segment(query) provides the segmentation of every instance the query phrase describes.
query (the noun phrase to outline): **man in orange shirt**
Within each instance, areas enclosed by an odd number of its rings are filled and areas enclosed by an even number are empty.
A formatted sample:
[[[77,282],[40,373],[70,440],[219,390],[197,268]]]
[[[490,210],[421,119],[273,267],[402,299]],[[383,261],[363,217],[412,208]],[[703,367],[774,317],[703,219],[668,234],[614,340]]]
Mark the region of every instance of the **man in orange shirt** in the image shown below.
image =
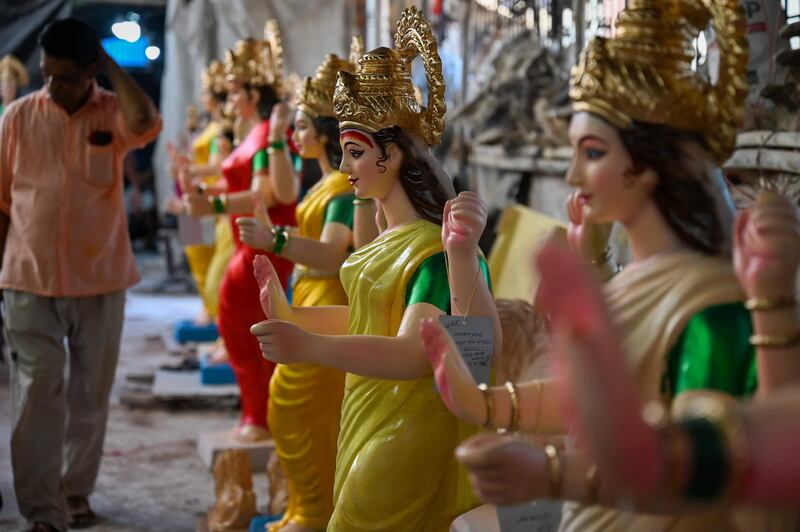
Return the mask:
[[[52,22],[40,36],[45,87],[9,105],[0,121],[0,249],[3,253],[0,280],[5,306],[6,331],[12,358],[12,422],[11,453],[15,490],[20,510],[33,531],[53,531],[92,525],[96,517],[87,503],[98,474],[108,413],[108,401],[118,358],[126,289],[139,280],[129,240],[123,201],[122,163],[126,153],[155,139],[162,125],[157,109],[142,89],[102,50],[95,32],[82,21],[71,18]],[[101,71],[112,81],[114,93],[98,88],[94,78]],[[69,378],[65,383],[64,368],[69,361]]]

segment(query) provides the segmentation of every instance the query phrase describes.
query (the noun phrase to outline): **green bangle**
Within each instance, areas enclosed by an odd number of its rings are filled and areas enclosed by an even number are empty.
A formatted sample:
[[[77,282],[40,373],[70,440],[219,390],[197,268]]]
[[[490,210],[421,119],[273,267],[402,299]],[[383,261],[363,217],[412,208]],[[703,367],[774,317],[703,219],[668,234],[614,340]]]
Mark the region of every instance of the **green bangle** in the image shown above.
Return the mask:
[[[685,489],[685,496],[690,500],[708,502],[716,500],[724,493],[731,475],[731,469],[730,456],[725,441],[725,436],[719,426],[709,419],[700,417],[684,420],[679,423],[680,428],[688,439],[692,452],[692,459],[688,482]]]
[[[286,142],[282,140],[278,140],[280,141],[274,141],[270,142],[269,147],[270,150],[278,150],[276,151],[284,150],[286,146]]]
[[[224,214],[226,210],[226,206],[223,200],[222,195],[216,196],[212,196],[212,203],[213,209],[216,214]]]
[[[284,248],[288,240],[287,236],[287,232],[285,228],[279,226],[275,228],[274,238],[273,253],[276,255],[280,255]]]

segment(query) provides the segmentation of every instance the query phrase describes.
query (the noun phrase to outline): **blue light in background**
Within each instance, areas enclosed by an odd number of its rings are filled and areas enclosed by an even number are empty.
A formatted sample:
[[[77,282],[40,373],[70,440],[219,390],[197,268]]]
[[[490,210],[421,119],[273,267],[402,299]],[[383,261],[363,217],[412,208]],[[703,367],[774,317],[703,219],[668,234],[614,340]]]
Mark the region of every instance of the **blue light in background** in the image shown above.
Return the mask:
[[[130,42],[114,37],[102,38],[101,43],[106,52],[111,57],[122,67],[133,68],[145,68],[151,63],[146,54],[146,50],[150,45],[148,37],[143,36],[134,42]]]

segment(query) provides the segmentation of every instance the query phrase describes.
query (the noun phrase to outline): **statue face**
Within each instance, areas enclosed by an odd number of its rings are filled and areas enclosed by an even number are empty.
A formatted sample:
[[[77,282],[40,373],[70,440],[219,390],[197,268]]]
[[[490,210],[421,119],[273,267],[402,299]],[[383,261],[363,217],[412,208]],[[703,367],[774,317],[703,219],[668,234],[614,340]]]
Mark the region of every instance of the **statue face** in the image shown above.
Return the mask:
[[[255,117],[258,113],[257,104],[258,104],[257,97],[254,98],[252,91],[248,91],[244,85],[237,81],[227,81],[228,96],[228,100],[232,102],[236,114],[239,118],[248,119]]]
[[[317,159],[323,156],[325,152],[324,145],[328,140],[324,137],[319,136],[314,126],[312,118],[302,111],[298,110],[295,114],[295,124],[292,139],[299,151],[300,156],[305,159]]]
[[[216,98],[211,90],[205,87],[201,91],[201,99],[204,110],[208,113],[211,114],[215,113],[222,104]]]
[[[364,131],[353,129],[342,130],[340,137],[340,142],[343,152],[343,158],[340,167],[340,171],[349,175],[350,184],[354,187],[356,196],[363,199],[374,199],[381,200],[387,196],[398,178],[396,171],[392,171],[388,161],[382,161],[385,154],[372,135]]]
[[[616,128],[590,113],[582,112],[574,114],[569,129],[569,138],[574,151],[572,163],[567,175],[567,183],[579,190],[579,200],[583,209],[583,215],[587,221],[598,223],[607,223],[616,221],[626,224],[634,219],[644,206],[651,201],[650,193],[657,180],[656,174],[648,169],[637,175],[629,173],[633,165],[631,157],[624,145]]]

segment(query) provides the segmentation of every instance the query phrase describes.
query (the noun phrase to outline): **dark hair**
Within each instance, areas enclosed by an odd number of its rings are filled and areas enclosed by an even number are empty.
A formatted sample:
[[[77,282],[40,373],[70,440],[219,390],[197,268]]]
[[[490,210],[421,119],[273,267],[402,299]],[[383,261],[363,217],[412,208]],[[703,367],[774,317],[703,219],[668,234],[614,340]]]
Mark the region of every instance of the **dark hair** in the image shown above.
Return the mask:
[[[386,148],[389,143],[394,143],[400,150],[403,156],[403,161],[399,173],[402,186],[417,213],[424,219],[433,223],[442,224],[444,205],[451,195],[444,187],[439,178],[441,172],[431,166],[429,158],[420,155],[418,146],[398,125],[380,130],[373,135],[383,154],[378,160],[378,166],[385,171],[384,163],[388,158]]]
[[[254,90],[258,91],[260,96],[258,101],[257,112],[262,120],[269,119],[274,105],[280,101],[274,88],[270,85],[257,86],[246,83],[241,86],[247,91]]]
[[[330,164],[334,168],[339,168],[343,155],[341,145],[339,141],[339,125],[338,120],[332,117],[323,116],[319,116],[311,120],[318,136],[327,136],[324,149]]]
[[[97,34],[94,29],[80,19],[72,17],[53,21],[44,28],[39,37],[39,44],[47,55],[57,59],[70,59],[79,69],[86,70],[97,61],[99,56],[100,44]]]
[[[639,176],[646,168],[653,169],[659,178],[652,194],[653,200],[670,227],[684,244],[697,251],[711,255],[723,253],[725,237],[717,209],[717,203],[708,190],[713,186],[710,176],[706,175],[697,167],[687,163],[687,144],[694,143],[706,150],[710,148],[704,137],[698,132],[674,128],[669,126],[635,122],[632,127],[619,131],[623,143],[633,161],[633,166],[626,172],[626,176]]]
[[[223,104],[226,102],[227,98],[227,91],[225,90],[217,92],[217,91],[210,90],[209,92],[216,101]]]

